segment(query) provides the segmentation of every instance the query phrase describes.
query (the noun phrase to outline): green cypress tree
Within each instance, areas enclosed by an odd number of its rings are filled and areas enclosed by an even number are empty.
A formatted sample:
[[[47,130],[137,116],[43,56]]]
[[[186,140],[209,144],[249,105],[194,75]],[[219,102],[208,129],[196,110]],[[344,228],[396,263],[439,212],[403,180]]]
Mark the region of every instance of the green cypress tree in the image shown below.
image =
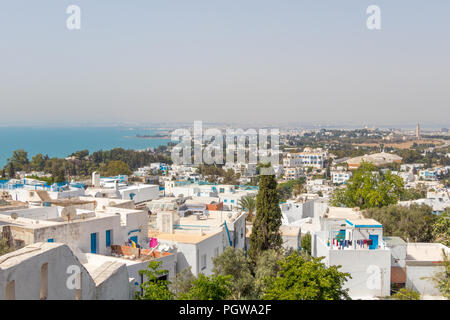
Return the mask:
[[[259,191],[256,200],[256,216],[253,222],[252,232],[250,238],[250,243],[249,256],[252,262],[255,263],[259,254],[263,251],[270,249],[280,249],[282,244],[282,238],[279,229],[282,223],[281,218],[281,210],[279,206],[279,199],[277,191],[277,182],[274,175],[259,175]],[[268,165],[265,166],[267,169]]]

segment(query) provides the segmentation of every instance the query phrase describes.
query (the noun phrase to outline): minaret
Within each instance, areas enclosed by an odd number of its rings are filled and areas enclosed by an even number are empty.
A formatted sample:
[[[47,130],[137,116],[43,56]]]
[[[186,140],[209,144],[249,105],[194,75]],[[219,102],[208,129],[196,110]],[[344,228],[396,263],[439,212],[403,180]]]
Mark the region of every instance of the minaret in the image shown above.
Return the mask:
[[[416,137],[419,141],[420,137],[420,128],[419,123],[417,123],[416,130]]]

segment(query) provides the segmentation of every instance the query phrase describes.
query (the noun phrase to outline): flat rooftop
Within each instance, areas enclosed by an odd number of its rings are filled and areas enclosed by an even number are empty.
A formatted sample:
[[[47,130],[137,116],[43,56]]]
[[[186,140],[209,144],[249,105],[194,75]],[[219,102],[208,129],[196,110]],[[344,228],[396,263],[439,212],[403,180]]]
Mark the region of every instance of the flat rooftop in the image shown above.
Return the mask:
[[[280,232],[282,236],[297,236],[301,234],[301,227],[297,226],[289,226],[283,225],[281,226],[280,227]],[[246,237],[250,237],[252,233],[252,227],[253,227],[252,223],[247,222],[246,225]]]
[[[328,213],[323,214],[326,215],[328,219],[362,219],[363,217],[361,211],[356,211],[352,208],[333,207],[329,207]]]
[[[0,198],[0,211],[5,211],[17,209],[24,209],[29,207],[27,203],[13,200],[1,200]]]
[[[61,246],[65,246],[65,244],[59,243],[54,243],[41,242],[35,243],[27,246],[18,250],[8,253],[4,255],[0,256],[0,269],[6,269],[13,266],[18,264],[34,256],[39,255],[46,251],[48,251]]]
[[[284,225],[280,226],[280,232],[282,235],[283,236],[298,236],[300,233],[301,228],[298,226],[289,226]]]
[[[182,232],[176,231],[173,233],[163,233],[156,230],[150,230],[147,235],[151,238],[156,238],[160,240],[164,240],[168,241],[185,243],[194,244],[201,242],[205,240],[222,232],[222,230],[215,232],[203,234],[197,233]]]
[[[382,228],[382,225],[377,221],[373,219],[357,218],[348,218],[350,219],[346,219],[346,223],[351,226],[356,228],[361,227],[367,227]]]
[[[197,216],[192,214],[185,217],[180,217],[179,225],[187,225],[203,227],[208,226],[212,226],[216,227],[220,225],[225,221],[228,222],[232,222],[232,220],[238,218],[245,213],[241,212],[233,211],[209,211],[209,215],[206,218],[202,216],[198,220]]]
[[[442,250],[444,249],[449,255],[450,249],[443,245],[439,243],[407,243],[407,255],[406,260],[425,261],[443,261],[443,257]]]

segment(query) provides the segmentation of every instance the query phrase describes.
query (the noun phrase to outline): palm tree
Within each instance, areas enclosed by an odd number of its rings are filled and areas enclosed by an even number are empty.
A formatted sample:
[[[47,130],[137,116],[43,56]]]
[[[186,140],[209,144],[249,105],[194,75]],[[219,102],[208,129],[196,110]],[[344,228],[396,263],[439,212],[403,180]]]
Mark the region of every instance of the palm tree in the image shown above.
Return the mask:
[[[256,207],[256,203],[255,198],[249,195],[248,195],[239,200],[239,205],[241,206],[243,210],[247,212],[247,219],[248,221],[252,221],[253,219],[253,212],[254,212]]]

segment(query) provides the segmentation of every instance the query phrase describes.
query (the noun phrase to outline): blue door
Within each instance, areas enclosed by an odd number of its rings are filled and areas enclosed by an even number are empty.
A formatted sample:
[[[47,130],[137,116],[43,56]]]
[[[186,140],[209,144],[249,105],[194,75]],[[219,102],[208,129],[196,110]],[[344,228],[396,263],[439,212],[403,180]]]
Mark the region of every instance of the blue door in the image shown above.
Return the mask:
[[[91,233],[91,253],[92,253],[96,254],[97,252],[97,234],[95,233]]]
[[[373,240],[372,241],[372,245],[369,246],[369,249],[374,250],[372,249],[377,249],[378,247],[378,235],[369,235],[369,239]]]

